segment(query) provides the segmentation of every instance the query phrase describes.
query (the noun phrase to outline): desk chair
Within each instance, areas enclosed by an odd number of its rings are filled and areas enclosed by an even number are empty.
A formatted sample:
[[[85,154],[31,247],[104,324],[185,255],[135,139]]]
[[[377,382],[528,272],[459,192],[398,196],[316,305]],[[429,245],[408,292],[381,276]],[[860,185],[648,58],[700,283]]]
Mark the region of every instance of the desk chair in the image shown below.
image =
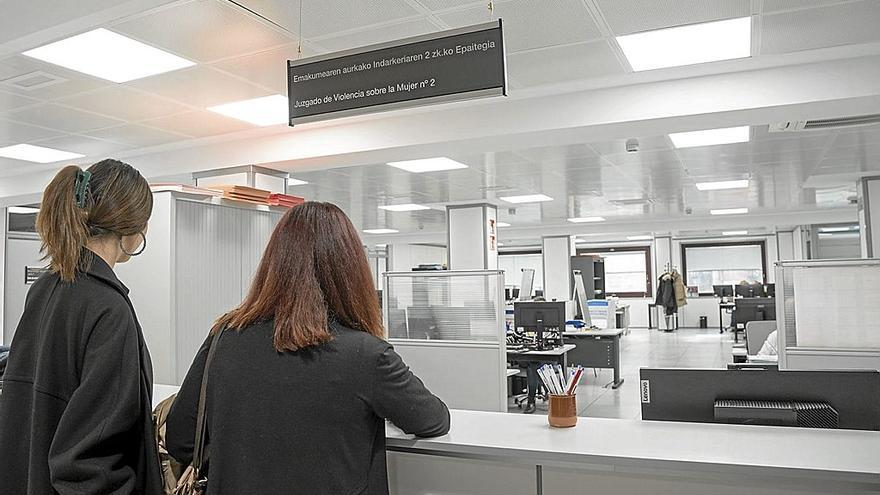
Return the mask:
[[[751,321],[746,324],[745,331],[747,353],[750,357],[757,355],[769,336],[776,328],[776,321]]]

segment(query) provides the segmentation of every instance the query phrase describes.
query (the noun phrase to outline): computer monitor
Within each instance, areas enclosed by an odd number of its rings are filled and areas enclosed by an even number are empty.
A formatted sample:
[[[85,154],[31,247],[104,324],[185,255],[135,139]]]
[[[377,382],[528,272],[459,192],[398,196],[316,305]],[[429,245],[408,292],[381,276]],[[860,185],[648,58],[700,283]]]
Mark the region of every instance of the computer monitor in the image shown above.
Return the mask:
[[[846,429],[880,431],[880,372],[873,370],[850,370],[828,371],[804,370],[780,370],[661,369],[641,368],[640,373],[641,419],[665,421],[787,425],[780,417],[774,417],[766,412],[779,413],[771,407],[779,403],[808,404],[826,404],[836,413],[837,427]],[[720,402],[741,402],[756,407],[740,410],[751,411],[751,417],[739,417],[734,420],[716,411],[726,409]],[[802,420],[812,422],[808,414]],[[764,410],[760,410],[760,405],[770,405]]]
[[[762,284],[755,283],[753,284],[739,284],[735,286],[735,292],[737,296],[742,297],[764,297],[764,288]]]
[[[552,332],[560,336],[564,330],[566,321],[566,305],[565,301],[540,302],[531,301],[527,302],[514,302],[514,328],[522,328],[527,331],[536,332],[536,347],[540,350],[550,347],[546,333]]]
[[[746,324],[751,321],[765,321],[776,320],[775,298],[752,297],[748,298],[738,298],[735,302],[734,319],[737,326]]]
[[[765,292],[766,297],[775,297],[775,284],[770,283],[772,284],[767,284],[764,286]]]
[[[713,285],[713,292],[715,297],[724,298],[729,298],[734,296],[734,289],[732,285]]]
[[[511,291],[511,299],[509,300],[516,300],[519,298],[520,290],[519,288],[513,288]]]

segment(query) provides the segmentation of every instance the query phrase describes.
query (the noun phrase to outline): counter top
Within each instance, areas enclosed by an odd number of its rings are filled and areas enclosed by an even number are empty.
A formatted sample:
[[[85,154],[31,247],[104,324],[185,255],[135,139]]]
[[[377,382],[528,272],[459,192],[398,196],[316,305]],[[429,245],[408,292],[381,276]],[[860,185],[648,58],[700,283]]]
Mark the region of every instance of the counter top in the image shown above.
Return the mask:
[[[546,416],[455,410],[452,414],[452,429],[448,435],[431,439],[414,439],[389,424],[386,429],[388,449],[394,451],[534,463],[549,466],[601,469],[671,470],[691,472],[739,474],[829,481],[834,480],[880,486],[880,432],[665,422],[591,418],[579,418],[576,428],[556,429],[548,426]]]

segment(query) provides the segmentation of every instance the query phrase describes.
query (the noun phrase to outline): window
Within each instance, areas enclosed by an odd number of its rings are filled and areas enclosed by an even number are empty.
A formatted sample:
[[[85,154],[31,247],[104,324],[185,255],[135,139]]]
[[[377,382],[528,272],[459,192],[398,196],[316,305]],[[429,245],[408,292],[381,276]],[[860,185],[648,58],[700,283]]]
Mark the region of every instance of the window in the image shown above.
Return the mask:
[[[600,256],[604,259],[605,275],[605,288],[606,294],[621,297],[650,297],[652,293],[651,256],[649,247],[628,247],[589,249],[578,250],[578,255],[595,255]]]
[[[686,286],[697,286],[699,291],[700,295],[713,295],[713,285],[736,285],[743,282],[752,283],[766,283],[766,250],[765,241],[753,242],[734,243],[724,244],[682,244],[682,270],[684,274],[684,282]]]
[[[505,288],[519,288],[522,280],[522,268],[530,268],[535,270],[535,274],[533,286],[533,290],[543,290],[543,260],[541,252],[516,252],[500,253],[498,259],[499,269],[504,270],[505,284]]]

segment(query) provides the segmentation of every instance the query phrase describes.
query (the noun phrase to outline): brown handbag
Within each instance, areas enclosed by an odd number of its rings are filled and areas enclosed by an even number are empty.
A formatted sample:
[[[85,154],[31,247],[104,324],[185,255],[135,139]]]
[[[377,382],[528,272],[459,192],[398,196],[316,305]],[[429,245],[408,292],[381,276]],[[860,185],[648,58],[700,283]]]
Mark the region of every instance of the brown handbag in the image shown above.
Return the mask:
[[[224,330],[222,327],[213,337],[208,354],[201,382],[198,404],[194,446],[192,462],[183,472],[173,493],[175,495],[200,495],[205,492],[208,482],[207,478],[202,472],[205,450],[205,440],[206,424],[205,420],[207,383],[210,367],[221,336]]]

